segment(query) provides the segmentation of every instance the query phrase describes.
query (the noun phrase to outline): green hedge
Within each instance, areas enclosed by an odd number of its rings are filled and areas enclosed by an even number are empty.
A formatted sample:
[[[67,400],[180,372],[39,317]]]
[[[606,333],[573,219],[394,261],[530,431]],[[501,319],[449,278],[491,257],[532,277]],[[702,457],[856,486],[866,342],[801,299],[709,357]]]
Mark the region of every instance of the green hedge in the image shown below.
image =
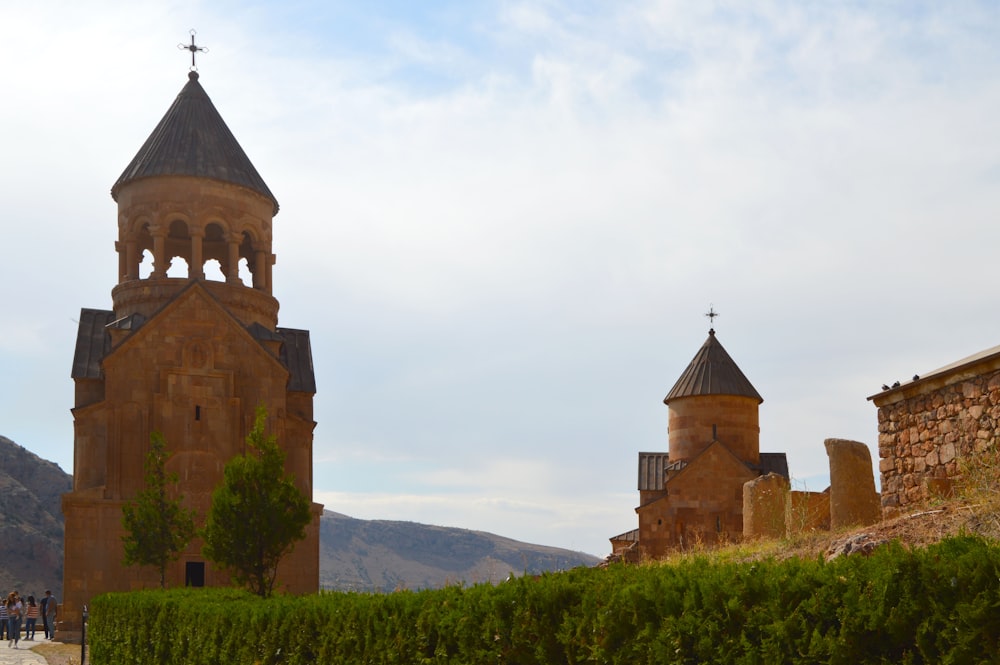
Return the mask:
[[[911,552],[894,543],[867,557],[843,557],[828,563],[818,560],[765,561],[753,563],[716,563],[701,557],[670,565],[616,566],[520,578],[500,584],[384,594],[328,593],[304,597],[279,596],[266,601],[235,590],[169,590],[102,595],[92,603],[88,636],[94,665],[118,663],[251,664],[375,663],[398,664],[698,663],[770,664],[777,663],[1000,663],[1000,549],[995,542],[962,536]]]

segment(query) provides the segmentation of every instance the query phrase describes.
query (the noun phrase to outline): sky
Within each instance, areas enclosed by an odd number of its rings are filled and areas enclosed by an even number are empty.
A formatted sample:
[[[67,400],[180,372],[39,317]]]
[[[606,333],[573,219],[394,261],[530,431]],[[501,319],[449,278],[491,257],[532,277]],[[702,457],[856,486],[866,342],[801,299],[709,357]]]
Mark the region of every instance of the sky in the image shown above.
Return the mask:
[[[711,306],[718,339],[765,399],[760,408],[761,450],[787,453],[794,486],[821,491],[828,479],[825,437],[867,442],[878,465],[876,408],[866,398],[890,384],[1000,344],[997,273],[1000,225],[1000,5],[995,2],[697,2],[550,0],[459,2],[220,1],[0,0],[2,82],[0,126],[3,333],[0,338],[0,433],[72,473],[73,445],[71,363],[80,308],[109,308],[117,277],[116,206],[108,191],[188,80],[190,29],[197,29],[199,80],[281,205],[274,227],[274,294],[280,302],[279,325],[310,330],[317,381],[314,498],[331,510],[366,519],[398,519],[487,531],[524,541],[607,555],[610,537],[636,527],[638,451],[667,451],[667,394],[707,336]]]

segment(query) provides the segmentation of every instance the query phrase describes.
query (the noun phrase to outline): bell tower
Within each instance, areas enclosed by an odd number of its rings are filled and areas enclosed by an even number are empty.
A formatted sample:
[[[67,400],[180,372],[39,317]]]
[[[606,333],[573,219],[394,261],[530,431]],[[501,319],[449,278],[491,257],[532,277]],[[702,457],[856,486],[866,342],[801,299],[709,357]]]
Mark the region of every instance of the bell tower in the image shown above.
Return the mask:
[[[278,304],[272,294],[272,220],[280,206],[200,85],[199,74],[193,70],[176,100],[111,189],[112,196],[118,202],[118,284],[112,292],[115,314],[120,318],[137,314],[148,316],[176,294],[186,281],[168,277],[168,271],[181,261],[187,266],[187,278],[205,282],[213,294],[245,324],[256,322],[272,330],[277,324]],[[205,263],[216,260],[224,278],[222,282],[205,281]],[[144,256],[153,258],[149,275],[140,278],[140,267]],[[241,269],[252,277],[250,284],[243,284]]]
[[[69,630],[79,629],[82,608],[94,594],[159,586],[157,570],[123,566],[122,507],[144,487],[143,466],[152,432],[162,432],[169,457],[166,470],[179,476],[178,492],[201,524],[211,504],[211,494],[222,481],[226,462],[243,453],[258,405],[268,411],[267,428],[285,453],[285,468],[303,494],[312,500],[313,398],[316,390],[309,331],[278,326],[279,304],[273,293],[273,222],[279,204],[203,89],[197,71],[191,71],[181,92],[110,190],[117,205],[117,282],[111,290],[111,310],[82,308],[71,375],[75,384],[73,490],[62,497],[65,526],[64,596],[59,616]],[[279,565],[276,587],[294,593],[316,592],[319,584],[319,522],[323,506],[314,502],[306,536]],[[167,586],[223,586],[231,584],[229,574],[204,559],[197,537],[166,571]]]
[[[760,462],[759,439],[759,407],[763,399],[717,339],[713,327],[704,343],[663,401],[668,407],[669,458],[671,463],[690,461],[716,441],[723,441],[742,462],[756,467]]]

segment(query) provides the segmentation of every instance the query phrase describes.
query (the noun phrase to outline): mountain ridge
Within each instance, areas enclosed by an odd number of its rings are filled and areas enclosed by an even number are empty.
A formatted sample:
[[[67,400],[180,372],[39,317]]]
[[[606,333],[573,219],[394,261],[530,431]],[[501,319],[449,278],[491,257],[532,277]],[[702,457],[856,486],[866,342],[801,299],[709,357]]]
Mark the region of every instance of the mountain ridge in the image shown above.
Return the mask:
[[[529,544],[482,531],[390,520],[362,520],[332,511],[324,511],[321,527],[321,586],[325,588],[359,591],[389,591],[400,589],[436,588],[455,583],[500,582],[512,575],[533,574],[597,564],[602,560],[589,554],[549,546]],[[370,561],[383,562],[372,570],[357,557],[363,551]]]
[[[600,563],[599,557],[543,545],[526,543],[483,531],[390,520],[363,520],[325,509],[320,522],[320,585],[323,589],[371,592],[431,588],[460,583],[499,582],[511,575],[534,574]],[[0,513],[0,589],[15,589],[38,596],[50,588],[62,598],[63,530],[60,495],[72,489],[72,477],[53,462],[47,461],[6,437],[0,435],[0,496],[5,497],[6,507]]]

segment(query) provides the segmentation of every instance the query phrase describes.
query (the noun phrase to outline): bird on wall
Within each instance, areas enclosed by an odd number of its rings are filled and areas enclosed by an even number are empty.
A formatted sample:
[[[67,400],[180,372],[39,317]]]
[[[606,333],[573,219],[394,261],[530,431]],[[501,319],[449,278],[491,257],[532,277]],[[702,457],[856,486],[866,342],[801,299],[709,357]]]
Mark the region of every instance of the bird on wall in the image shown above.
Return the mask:
[[[885,384],[882,385],[882,390],[889,390],[890,388],[890,386]]]
[[[913,380],[915,381],[919,380],[920,376],[918,374],[914,374],[913,376]]]
[[[896,388],[900,386],[901,385],[899,381],[897,380],[892,384],[892,388]]]

